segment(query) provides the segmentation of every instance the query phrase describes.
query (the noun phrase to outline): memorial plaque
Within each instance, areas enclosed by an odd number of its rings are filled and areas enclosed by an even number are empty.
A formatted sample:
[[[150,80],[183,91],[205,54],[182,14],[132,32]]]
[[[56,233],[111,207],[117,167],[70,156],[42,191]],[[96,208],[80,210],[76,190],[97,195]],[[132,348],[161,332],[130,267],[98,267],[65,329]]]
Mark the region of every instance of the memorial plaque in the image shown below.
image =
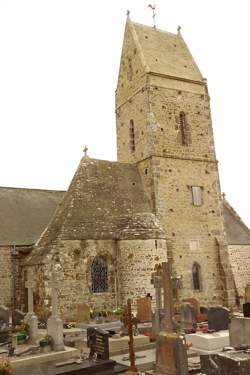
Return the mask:
[[[147,322],[152,321],[152,317],[151,302],[151,298],[149,297],[145,297],[137,300],[137,318],[139,322]]]
[[[90,327],[88,328],[87,329],[87,345],[90,349],[90,358],[94,357],[95,352],[96,354],[98,359],[102,359],[105,360],[109,359],[109,334],[108,332],[103,330]]]
[[[250,303],[247,303],[243,304],[243,311],[244,317],[250,318]]]
[[[77,305],[77,309],[76,322],[81,323],[89,323],[90,321],[90,308],[87,304],[83,303],[84,304],[79,304]]]
[[[223,307],[212,307],[214,308],[209,308],[207,312],[208,320],[208,329],[211,330],[219,331],[220,330],[227,330],[229,326],[229,311],[227,308]]]

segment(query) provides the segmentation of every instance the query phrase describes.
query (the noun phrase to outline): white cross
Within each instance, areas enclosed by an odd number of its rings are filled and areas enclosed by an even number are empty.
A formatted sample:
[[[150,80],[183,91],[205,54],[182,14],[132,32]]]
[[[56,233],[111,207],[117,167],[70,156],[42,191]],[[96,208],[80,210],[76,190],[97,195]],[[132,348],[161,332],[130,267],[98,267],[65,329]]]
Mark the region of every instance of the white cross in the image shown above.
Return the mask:
[[[33,313],[34,306],[33,297],[33,290],[35,286],[34,276],[33,271],[31,268],[28,268],[27,273],[27,280],[25,284],[25,286],[28,290],[28,313]]]

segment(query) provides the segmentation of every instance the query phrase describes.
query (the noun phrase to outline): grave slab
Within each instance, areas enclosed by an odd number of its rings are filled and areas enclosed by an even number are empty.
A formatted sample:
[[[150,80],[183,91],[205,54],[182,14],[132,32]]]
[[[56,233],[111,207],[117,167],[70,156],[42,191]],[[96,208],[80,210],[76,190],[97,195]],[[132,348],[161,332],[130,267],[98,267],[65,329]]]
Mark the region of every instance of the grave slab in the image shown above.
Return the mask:
[[[250,318],[248,318],[241,316],[232,316],[231,318],[231,322],[229,326],[230,347],[231,346],[235,347],[243,345],[249,345],[250,347]]]
[[[222,350],[223,347],[228,346],[229,346],[229,331],[227,330],[223,330],[225,331],[221,331],[212,333],[199,333],[189,334],[185,335],[187,341],[192,343],[192,350],[194,350],[200,353],[203,352],[210,352]]]

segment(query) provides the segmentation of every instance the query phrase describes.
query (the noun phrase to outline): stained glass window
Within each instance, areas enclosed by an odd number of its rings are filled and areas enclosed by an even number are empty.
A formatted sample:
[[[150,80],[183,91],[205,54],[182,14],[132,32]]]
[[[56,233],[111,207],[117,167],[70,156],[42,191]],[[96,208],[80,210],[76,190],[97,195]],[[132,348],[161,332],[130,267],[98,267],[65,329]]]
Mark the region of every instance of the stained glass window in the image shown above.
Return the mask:
[[[106,257],[98,256],[94,258],[94,259],[91,266],[91,282],[92,292],[95,293],[107,292],[108,290],[108,269]]]

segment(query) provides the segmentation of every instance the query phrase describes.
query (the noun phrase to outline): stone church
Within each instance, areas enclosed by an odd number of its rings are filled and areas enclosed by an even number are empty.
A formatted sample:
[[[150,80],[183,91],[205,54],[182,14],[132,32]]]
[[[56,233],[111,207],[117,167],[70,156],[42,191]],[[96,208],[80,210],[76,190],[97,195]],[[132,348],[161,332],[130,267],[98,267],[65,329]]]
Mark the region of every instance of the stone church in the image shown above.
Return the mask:
[[[172,258],[174,275],[181,279],[180,298],[194,296],[204,305],[224,305],[233,306],[238,303],[243,295],[245,286],[250,280],[250,231],[221,194],[217,161],[215,152],[210,109],[210,101],[206,79],[201,74],[179,30],[176,34],[132,22],[128,16],[125,31],[116,94],[117,162],[92,159],[86,150],[67,192],[28,189],[0,188],[0,303],[25,310],[26,296],[24,284],[28,267],[32,268],[36,278],[35,301],[37,313],[43,315],[50,305],[50,280],[52,268],[56,267],[60,284],[59,303],[63,317],[73,318],[78,304],[84,302],[93,306],[105,306],[111,308],[123,305],[130,296],[133,301],[149,293],[155,298],[150,276],[156,265]]]

